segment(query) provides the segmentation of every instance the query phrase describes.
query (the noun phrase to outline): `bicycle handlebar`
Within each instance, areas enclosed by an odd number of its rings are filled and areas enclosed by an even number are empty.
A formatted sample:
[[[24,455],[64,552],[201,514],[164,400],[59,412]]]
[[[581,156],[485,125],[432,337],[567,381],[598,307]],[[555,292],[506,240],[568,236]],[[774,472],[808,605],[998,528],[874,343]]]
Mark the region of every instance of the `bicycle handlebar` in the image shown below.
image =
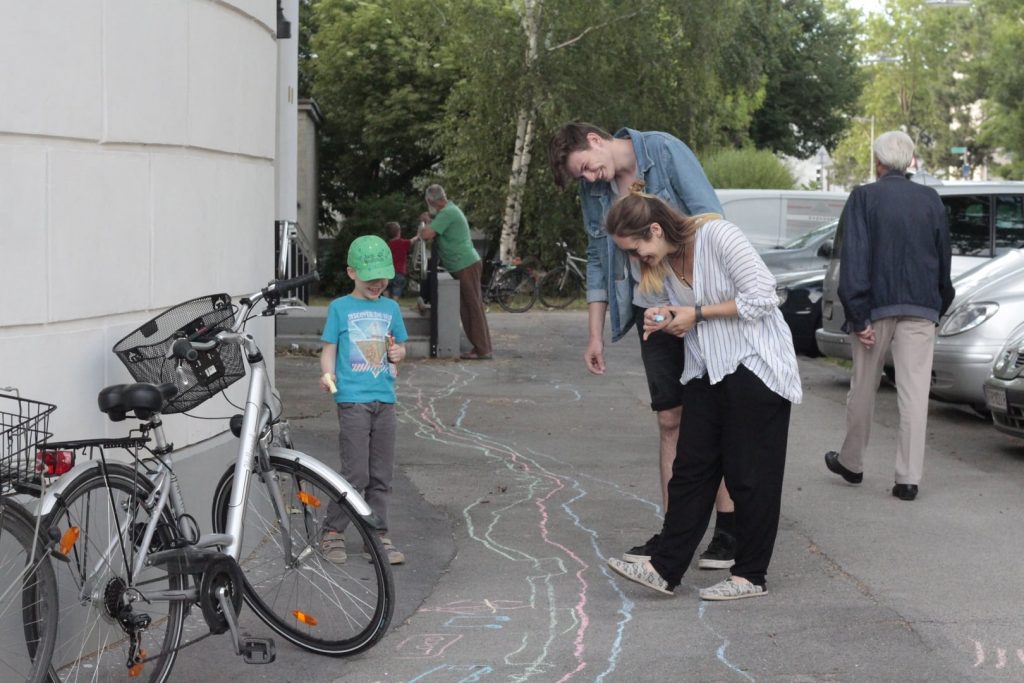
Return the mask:
[[[265,297],[272,293],[277,293],[284,294],[290,291],[319,280],[319,275],[317,271],[312,271],[311,273],[291,279],[285,280],[275,280],[270,283],[260,291]]]

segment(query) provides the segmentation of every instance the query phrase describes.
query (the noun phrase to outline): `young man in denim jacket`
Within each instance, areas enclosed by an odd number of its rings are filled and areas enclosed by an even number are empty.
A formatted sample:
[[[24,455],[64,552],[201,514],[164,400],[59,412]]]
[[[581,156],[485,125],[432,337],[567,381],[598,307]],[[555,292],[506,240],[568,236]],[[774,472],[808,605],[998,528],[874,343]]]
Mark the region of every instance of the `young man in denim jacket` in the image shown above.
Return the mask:
[[[723,213],[719,201],[696,156],[683,142],[668,133],[622,128],[613,136],[593,124],[574,122],[562,126],[549,141],[549,160],[556,185],[563,190],[577,180],[587,238],[587,298],[589,314],[589,341],[584,357],[589,372],[602,375],[605,370],[603,335],[606,310],[610,313],[613,342],[623,337],[645,309],[668,303],[638,291],[635,285],[639,278],[639,268],[605,233],[604,220],[614,201],[640,180],[644,192],[658,196],[686,214]],[[660,437],[660,471],[662,503],[667,506],[667,486],[676,452],[682,404],[683,339],[659,332],[645,341],[641,338],[641,354],[650,391],[652,410],[657,411]],[[723,484],[716,502],[718,513],[714,538],[698,564],[707,570],[732,567],[734,550],[733,505]],[[647,560],[658,540],[657,534],[642,545],[630,549],[623,557],[631,561]]]

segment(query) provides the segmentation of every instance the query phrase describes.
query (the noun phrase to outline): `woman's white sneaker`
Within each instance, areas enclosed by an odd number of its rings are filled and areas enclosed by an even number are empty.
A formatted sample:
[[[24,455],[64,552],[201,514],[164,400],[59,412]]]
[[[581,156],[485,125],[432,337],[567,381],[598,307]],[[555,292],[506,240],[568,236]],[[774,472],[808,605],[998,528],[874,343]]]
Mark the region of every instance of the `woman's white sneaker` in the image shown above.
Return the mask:
[[[613,571],[630,580],[665,594],[672,595],[673,591],[668,584],[647,560],[639,562],[630,562],[617,558],[608,558],[607,563]]]
[[[702,600],[715,601],[733,600],[766,595],[768,590],[764,587],[745,581],[740,582],[734,581],[731,577],[712,586],[699,591],[699,595]]]

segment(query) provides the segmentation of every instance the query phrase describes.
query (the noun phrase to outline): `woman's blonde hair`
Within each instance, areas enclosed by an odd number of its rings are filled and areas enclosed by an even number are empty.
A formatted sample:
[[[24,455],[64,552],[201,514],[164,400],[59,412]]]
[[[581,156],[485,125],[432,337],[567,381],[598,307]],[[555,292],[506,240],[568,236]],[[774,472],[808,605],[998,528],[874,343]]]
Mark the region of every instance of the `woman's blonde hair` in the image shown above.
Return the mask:
[[[661,226],[665,241],[679,252],[687,245],[692,244],[696,231],[708,221],[722,218],[718,213],[707,213],[694,216],[687,216],[659,198],[633,189],[613,205],[606,219],[606,231],[609,236],[635,238],[646,241],[651,239],[651,225],[656,222]],[[647,293],[660,293],[664,291],[664,279],[671,270],[667,258],[655,265],[650,265],[641,260],[641,272],[640,291]],[[634,188],[643,186],[636,183]]]

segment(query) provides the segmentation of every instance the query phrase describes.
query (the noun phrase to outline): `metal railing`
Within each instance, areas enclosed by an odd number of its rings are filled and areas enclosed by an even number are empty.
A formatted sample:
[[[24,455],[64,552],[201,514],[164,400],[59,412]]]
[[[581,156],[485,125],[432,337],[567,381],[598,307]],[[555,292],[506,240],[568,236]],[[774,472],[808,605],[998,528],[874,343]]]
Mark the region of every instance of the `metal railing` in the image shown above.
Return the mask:
[[[298,222],[283,220],[277,220],[275,224],[275,246],[276,278],[281,279],[292,279],[309,274],[316,269],[316,258],[314,249],[304,234],[298,228]],[[304,286],[296,291],[296,296],[307,303],[309,298],[309,286]]]

